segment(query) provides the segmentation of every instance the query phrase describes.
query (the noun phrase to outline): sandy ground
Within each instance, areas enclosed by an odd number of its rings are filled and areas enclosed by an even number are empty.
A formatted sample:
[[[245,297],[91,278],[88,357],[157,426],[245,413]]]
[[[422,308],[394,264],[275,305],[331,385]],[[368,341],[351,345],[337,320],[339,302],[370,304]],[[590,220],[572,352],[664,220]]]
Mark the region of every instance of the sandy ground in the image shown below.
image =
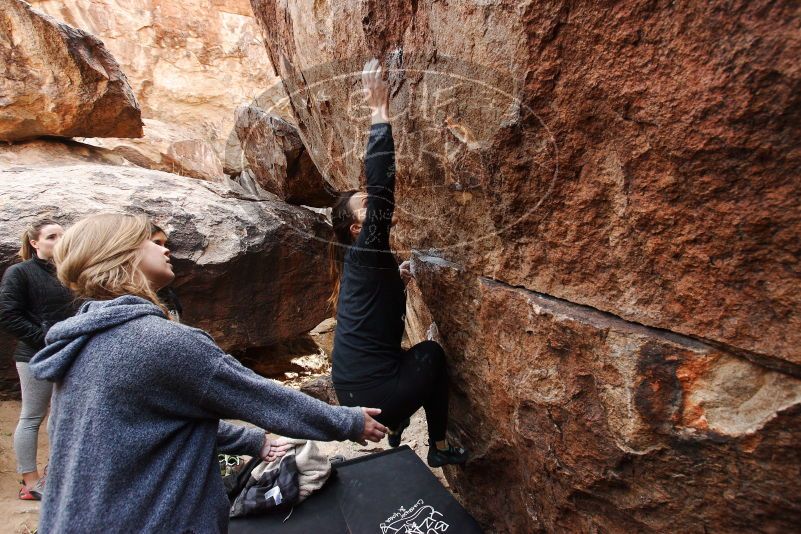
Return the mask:
[[[15,458],[12,446],[12,437],[17,421],[20,405],[19,401],[1,401],[0,406],[0,519],[0,533],[21,533],[28,534],[34,531],[38,522],[40,503],[30,501],[20,501],[17,497],[19,486],[19,478],[15,470]],[[379,443],[369,443],[366,447],[350,442],[335,442],[321,443],[321,449],[329,456],[340,455],[348,459],[388,449],[387,443],[385,439]],[[411,424],[404,433],[402,442],[412,448],[425,461],[427,446],[425,417],[421,409],[412,419]],[[40,434],[38,459],[41,472],[48,453],[48,444],[45,419]],[[441,469],[432,469],[435,475],[447,486]]]
[[[0,406],[0,519],[0,533],[23,533],[27,534],[34,531],[38,522],[39,512],[39,503],[34,501],[22,501],[17,498],[19,487],[19,476],[16,472],[16,462],[13,450],[13,434],[17,423],[20,407],[20,401],[1,401]],[[38,461],[40,472],[43,468],[48,454],[48,443],[46,431],[40,432]],[[46,419],[42,426],[44,431],[46,424]]]

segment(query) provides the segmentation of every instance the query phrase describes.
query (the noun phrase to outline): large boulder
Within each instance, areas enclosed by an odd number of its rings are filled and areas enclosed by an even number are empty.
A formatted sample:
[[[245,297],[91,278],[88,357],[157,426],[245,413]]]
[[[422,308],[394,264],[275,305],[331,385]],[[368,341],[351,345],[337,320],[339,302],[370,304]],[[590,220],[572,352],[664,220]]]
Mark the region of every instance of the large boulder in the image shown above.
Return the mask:
[[[138,139],[106,138],[83,139],[82,142],[111,150],[137,166],[169,172],[173,174],[212,181],[222,181],[223,175],[222,164],[213,147],[208,141],[187,129],[152,119],[144,119],[144,136]]]
[[[438,2],[315,2],[313,9],[298,1],[251,0],[271,58],[287,89],[301,138],[322,174],[340,190],[359,184],[368,120],[358,96],[361,65],[371,56],[380,56],[389,74],[398,166],[396,247],[403,253],[414,247],[437,250],[436,255],[459,266],[457,280],[434,268],[420,291],[449,352],[457,388],[451,424],[479,457],[462,471],[448,471],[471,510],[499,531],[754,531],[769,523],[777,531],[798,521],[798,501],[786,498],[787,475],[801,468],[797,452],[788,450],[798,435],[797,377],[801,376],[801,203],[801,126],[800,5],[755,1],[661,5],[635,0],[600,6],[594,3]],[[513,490],[498,492],[498,480],[514,480]],[[683,490],[690,494],[688,510],[680,510]]]
[[[235,133],[238,143],[230,143],[230,152],[226,153],[226,161],[241,161],[238,167],[252,175],[260,187],[293,204],[301,204],[316,207],[325,207],[331,205],[335,198],[329,189],[324,179],[309,156],[295,126],[279,116],[267,112],[255,106],[242,106],[237,111],[237,119],[235,125]]]
[[[42,136],[137,137],[142,135],[140,111],[128,81],[115,60],[99,39],[80,30],[75,29],[31,8],[28,3],[18,0],[0,0],[0,61],[3,65],[0,80],[0,141],[26,140]]]
[[[610,6],[535,3],[524,9],[507,0],[476,8],[472,3],[442,4],[431,1],[402,4],[319,2],[310,10],[297,1],[251,0],[272,61],[285,82],[301,136],[318,168],[339,188],[355,186],[360,173],[367,119],[357,106],[360,70],[365,58],[378,54],[391,72],[393,128],[400,143],[398,157],[399,239],[407,246],[439,248],[471,270],[650,325],[724,344],[759,358],[785,360],[801,366],[801,286],[796,265],[801,249],[801,149],[797,143],[801,130],[801,65],[800,4],[774,5],[766,1],[731,4],[714,2],[660,9],[647,2],[632,0]]]
[[[452,367],[452,431],[472,450],[472,459],[465,468],[448,469],[447,477],[471,511],[494,532],[532,533],[537,532],[790,532],[801,522],[801,479],[795,476],[801,464],[801,381],[685,336],[629,322],[594,309],[472,274],[439,258],[419,256],[414,260],[417,281],[440,329]]]
[[[260,34],[247,0],[186,0],[165,2],[158,0],[31,0],[34,7],[100,38],[118,61],[130,81],[144,117],[191,129],[192,135],[210,142],[218,156],[222,158],[225,142],[233,128],[236,106],[258,99],[266,110],[274,106],[279,115],[286,116],[285,96],[263,47]]]
[[[5,221],[0,232],[0,272],[14,261],[19,237],[25,225],[41,217],[55,218],[66,227],[85,215],[105,211],[145,213],[169,233],[177,277],[174,285],[185,309],[181,321],[208,331],[223,348],[230,351],[266,346],[296,337],[312,329],[328,316],[327,298],[332,287],[326,260],[326,241],[331,238],[330,226],[322,217],[306,209],[285,204],[274,197],[270,200],[260,200],[222,185],[136,167],[112,165],[91,161],[42,164],[25,162],[40,160],[33,154],[27,159],[16,146],[13,164],[4,163],[4,151],[0,151],[0,216]]]

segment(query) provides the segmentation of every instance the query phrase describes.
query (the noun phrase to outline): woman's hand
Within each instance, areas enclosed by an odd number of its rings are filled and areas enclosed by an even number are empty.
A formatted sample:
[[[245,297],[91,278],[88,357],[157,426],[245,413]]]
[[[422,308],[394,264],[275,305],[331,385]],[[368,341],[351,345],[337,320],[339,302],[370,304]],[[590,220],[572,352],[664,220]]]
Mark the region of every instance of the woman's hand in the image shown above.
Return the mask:
[[[269,435],[265,432],[265,440],[261,451],[260,456],[265,462],[270,462],[285,455],[288,450],[293,446],[289,443],[285,442],[284,438],[279,438],[275,440],[270,440]]]
[[[407,260],[403,262],[399,265],[399,272],[402,280],[405,285],[414,278],[411,269],[411,262]]]
[[[361,438],[358,440],[353,440],[362,445],[367,445],[367,441],[378,442],[386,435],[387,428],[372,417],[381,413],[381,410],[376,408],[362,408],[365,425]]]
[[[371,59],[365,64],[362,75],[363,88],[367,103],[371,110],[372,124],[389,123],[389,113],[388,109],[389,95],[389,91],[387,83],[382,79],[382,69],[377,59]]]

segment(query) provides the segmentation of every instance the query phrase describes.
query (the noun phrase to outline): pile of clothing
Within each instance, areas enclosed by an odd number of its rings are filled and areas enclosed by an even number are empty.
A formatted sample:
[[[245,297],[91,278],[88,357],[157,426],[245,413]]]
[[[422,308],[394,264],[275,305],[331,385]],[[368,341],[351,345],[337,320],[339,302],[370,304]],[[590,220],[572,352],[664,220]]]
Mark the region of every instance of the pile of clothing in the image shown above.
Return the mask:
[[[321,453],[316,443],[312,441],[293,439],[284,439],[293,446],[280,458],[267,463],[260,458],[253,458],[237,473],[224,477],[224,483],[231,505],[229,517],[234,518],[273,512],[290,510],[324,485],[331,474],[331,464],[328,458]]]

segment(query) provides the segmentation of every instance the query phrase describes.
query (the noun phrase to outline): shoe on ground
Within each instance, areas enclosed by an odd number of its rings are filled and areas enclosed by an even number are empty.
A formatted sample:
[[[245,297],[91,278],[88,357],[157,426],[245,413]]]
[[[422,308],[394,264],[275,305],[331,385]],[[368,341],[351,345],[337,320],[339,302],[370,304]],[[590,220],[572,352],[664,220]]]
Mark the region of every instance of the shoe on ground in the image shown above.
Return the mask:
[[[41,501],[42,497],[42,493],[40,489],[40,485],[38,481],[33,487],[26,486],[23,482],[19,491],[18,496],[20,500],[35,501]]]
[[[393,448],[397,448],[400,444],[403,430],[410,425],[410,419],[408,418],[401,422],[396,429],[388,429],[387,437],[389,446]]]
[[[466,449],[459,447],[454,447],[449,444],[448,448],[444,450],[439,450],[434,443],[430,444],[430,445],[427,457],[427,462],[430,467],[441,467],[445,465],[457,465],[464,464],[468,458],[468,453]]]

